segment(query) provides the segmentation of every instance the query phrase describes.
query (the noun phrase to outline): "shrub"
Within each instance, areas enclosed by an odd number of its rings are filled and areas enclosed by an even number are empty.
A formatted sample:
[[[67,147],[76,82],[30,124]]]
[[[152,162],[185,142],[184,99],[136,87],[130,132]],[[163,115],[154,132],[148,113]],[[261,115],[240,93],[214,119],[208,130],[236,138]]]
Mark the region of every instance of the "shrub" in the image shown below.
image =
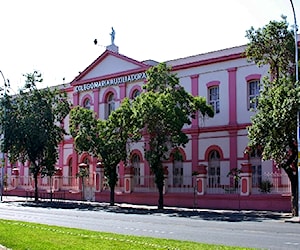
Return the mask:
[[[259,185],[259,191],[263,193],[270,193],[273,185],[271,182],[272,181],[267,180],[263,180]]]

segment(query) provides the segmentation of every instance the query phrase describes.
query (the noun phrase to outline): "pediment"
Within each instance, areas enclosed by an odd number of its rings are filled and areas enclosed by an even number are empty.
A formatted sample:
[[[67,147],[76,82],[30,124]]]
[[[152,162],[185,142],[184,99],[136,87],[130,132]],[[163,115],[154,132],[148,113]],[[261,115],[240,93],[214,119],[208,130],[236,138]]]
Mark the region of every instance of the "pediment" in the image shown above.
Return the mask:
[[[144,69],[148,67],[148,65],[143,63],[127,57],[118,53],[107,50],[101,55],[79,75],[71,83],[79,82],[77,81],[84,82],[90,80],[104,77],[122,73],[122,72],[126,72],[135,71],[140,69]]]

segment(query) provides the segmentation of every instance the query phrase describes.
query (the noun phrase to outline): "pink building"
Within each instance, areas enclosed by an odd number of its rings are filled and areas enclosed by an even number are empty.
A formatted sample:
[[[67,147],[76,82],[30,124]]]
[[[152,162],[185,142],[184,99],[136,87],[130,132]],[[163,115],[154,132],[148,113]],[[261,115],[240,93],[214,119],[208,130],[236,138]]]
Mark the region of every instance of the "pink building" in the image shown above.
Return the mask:
[[[280,170],[276,169],[271,161],[261,161],[260,152],[254,152],[249,155],[244,153],[248,142],[246,127],[250,125],[250,118],[254,113],[255,103],[249,102],[259,94],[259,83],[263,76],[268,75],[268,67],[258,67],[253,63],[249,63],[243,55],[245,46],[231,48],[177,59],[166,62],[178,76],[181,84],[189,92],[196,96],[204,96],[214,108],[216,116],[203,120],[199,118],[193,120],[192,125],[184,128],[190,139],[186,147],[181,149],[182,161],[171,160],[165,163],[166,169],[166,180],[164,202],[166,206],[174,206],[204,208],[241,209],[256,209],[284,211],[290,211],[290,189],[288,177]],[[92,110],[102,119],[106,119],[110,113],[117,108],[125,97],[133,98],[139,94],[146,79],[146,70],[159,62],[149,60],[141,62],[118,53],[118,47],[113,44],[70,83],[58,87],[67,91],[68,95],[74,106],[79,105]],[[51,188],[54,192],[54,197],[73,199],[84,199],[100,201],[109,201],[109,193],[104,175],[101,166],[97,165],[97,159],[85,154],[79,155],[74,151],[72,136],[66,136],[64,141],[59,145],[59,158],[57,166],[60,170],[51,183]],[[157,205],[158,193],[155,187],[151,173],[143,154],[144,138],[141,142],[130,145],[131,153],[131,167],[125,168],[121,163],[118,167],[119,181],[116,190],[115,202]],[[32,180],[29,174],[28,166],[19,164],[12,166],[7,163],[7,193],[25,195],[32,190]],[[75,177],[79,170],[80,163],[86,163],[89,169],[89,173],[83,193],[80,181]],[[50,189],[50,182],[46,177],[40,180],[40,189],[46,194]],[[237,169],[242,169],[237,187],[229,172]],[[260,188],[260,184],[268,181],[273,184],[269,191]],[[68,116],[64,125],[68,132]]]

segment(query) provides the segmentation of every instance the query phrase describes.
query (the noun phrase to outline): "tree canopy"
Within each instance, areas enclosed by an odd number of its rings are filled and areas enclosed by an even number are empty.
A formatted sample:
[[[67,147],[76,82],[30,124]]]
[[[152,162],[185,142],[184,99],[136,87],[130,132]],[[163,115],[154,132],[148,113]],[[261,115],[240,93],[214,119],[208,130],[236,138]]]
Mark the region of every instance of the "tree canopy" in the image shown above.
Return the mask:
[[[121,160],[126,164],[128,153],[127,146],[135,133],[136,126],[134,122],[134,118],[129,99],[125,98],[119,108],[110,114],[109,118],[105,120],[98,119],[93,111],[77,106],[72,109],[70,115],[70,131],[75,143],[75,148],[79,153],[86,152],[98,158],[104,166],[104,173],[107,178],[110,189],[110,204],[114,206],[114,192],[117,181],[117,174],[116,169]]]
[[[297,138],[297,113],[300,107],[300,86],[299,82],[295,82],[294,54],[295,48],[293,32],[288,29],[288,24],[284,18],[280,21],[272,21],[262,28],[255,31],[253,27],[247,31],[247,36],[250,41],[245,52],[249,60],[255,62],[258,66],[265,65],[269,65],[270,69],[270,76],[263,79],[261,83],[260,93],[258,99],[257,111],[251,120],[252,124],[248,129],[249,143],[250,149],[261,148],[263,160],[273,160],[279,168],[283,168],[287,174],[291,182],[292,192],[292,213],[296,216],[298,209],[298,190],[297,163],[298,159]]]
[[[199,97],[194,97],[186,91],[180,86],[178,77],[174,74],[170,73],[171,69],[164,64],[160,64],[147,70],[147,82],[144,86],[144,92],[133,100],[126,98],[122,101],[120,107],[110,114],[107,120],[98,119],[93,111],[85,109],[79,106],[72,109],[70,115],[70,131],[75,143],[76,150],[80,153],[86,152],[98,158],[104,166],[105,175],[108,179],[111,194],[110,199],[110,204],[114,205],[114,190],[117,180],[116,166],[122,161],[127,164],[129,153],[129,143],[138,141],[142,136],[149,135],[150,139],[148,143],[145,147],[145,156],[155,176],[155,181],[159,190],[159,207],[163,208],[162,190],[164,183],[164,177],[162,161],[169,158],[170,150],[183,146],[188,142],[188,137],[182,130],[184,126],[191,124],[191,119],[195,118],[198,111],[204,116],[213,116],[213,110],[211,106],[206,104],[205,98]]]
[[[133,109],[137,115],[143,134],[149,136],[148,145],[145,146],[145,156],[155,177],[155,182],[158,188],[159,195],[158,208],[163,208],[163,198],[164,172],[163,161],[169,159],[171,151],[185,146],[189,139],[187,134],[183,132],[184,125],[190,125],[192,119],[196,117],[198,110],[202,116],[213,116],[213,110],[211,106],[207,105],[204,97],[195,97],[188,93],[179,83],[179,79],[176,75],[171,73],[171,68],[164,63],[162,63],[147,70],[147,82],[144,86],[145,91],[133,101]]]
[[[282,16],[282,21],[271,21],[265,26],[261,28],[255,29],[252,27],[246,31],[246,36],[249,40],[245,53],[249,61],[253,61],[259,66],[266,65],[270,65],[270,74],[273,79],[278,77],[290,75],[295,72],[294,61],[295,63],[295,50],[294,35],[292,30],[289,30],[289,24],[288,24],[285,16]]]
[[[6,152],[11,162],[20,161],[24,163],[29,160],[31,168],[35,181],[35,200],[38,201],[38,191],[37,180],[38,174],[43,173],[48,175],[54,173],[54,167],[58,157],[58,143],[62,141],[65,131],[61,124],[68,114],[70,109],[66,94],[56,89],[45,88],[41,89],[37,89],[37,84],[43,81],[41,74],[36,71],[25,75],[26,79],[24,88],[20,90],[18,94],[12,96],[6,95],[2,98],[0,107],[1,115],[1,128],[4,135],[3,140],[3,152]]]

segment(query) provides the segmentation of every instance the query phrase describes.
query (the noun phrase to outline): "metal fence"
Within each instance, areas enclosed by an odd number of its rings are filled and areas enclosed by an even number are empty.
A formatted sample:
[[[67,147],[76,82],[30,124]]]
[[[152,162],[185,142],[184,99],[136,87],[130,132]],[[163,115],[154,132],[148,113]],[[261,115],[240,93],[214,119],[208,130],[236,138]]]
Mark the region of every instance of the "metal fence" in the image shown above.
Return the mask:
[[[261,182],[257,185],[253,186],[252,191],[252,193],[261,194],[271,193],[284,194],[290,194],[291,192],[291,185],[288,177],[286,173],[285,172],[281,173],[265,172],[262,176]]]
[[[285,173],[263,173],[258,179],[257,176],[253,176],[252,189],[252,194],[264,194],[269,193],[290,194],[291,190],[290,181]],[[39,190],[48,192],[61,190],[79,192],[81,189],[81,180],[73,176],[66,177],[58,176],[39,178],[38,183]],[[206,179],[206,193],[211,194],[240,194],[240,182],[236,184],[232,177],[224,176],[210,176],[208,175]],[[181,176],[174,178],[169,176],[165,181],[165,188],[166,192],[175,193],[195,193],[197,184],[197,176]],[[147,176],[134,176],[132,179],[132,192],[156,192],[157,188],[155,183],[155,179],[153,175]],[[32,176],[18,176],[18,178],[12,177],[7,181],[6,190],[11,190],[16,188],[25,190],[29,192],[34,190],[34,180]],[[122,178],[124,177],[120,176],[116,188],[117,192],[123,192],[124,188]],[[95,179],[88,177],[84,182],[89,186],[95,186],[96,182]],[[100,191],[109,189],[107,182],[104,178],[102,182],[102,187],[95,189]],[[257,180],[261,180],[258,183]]]

